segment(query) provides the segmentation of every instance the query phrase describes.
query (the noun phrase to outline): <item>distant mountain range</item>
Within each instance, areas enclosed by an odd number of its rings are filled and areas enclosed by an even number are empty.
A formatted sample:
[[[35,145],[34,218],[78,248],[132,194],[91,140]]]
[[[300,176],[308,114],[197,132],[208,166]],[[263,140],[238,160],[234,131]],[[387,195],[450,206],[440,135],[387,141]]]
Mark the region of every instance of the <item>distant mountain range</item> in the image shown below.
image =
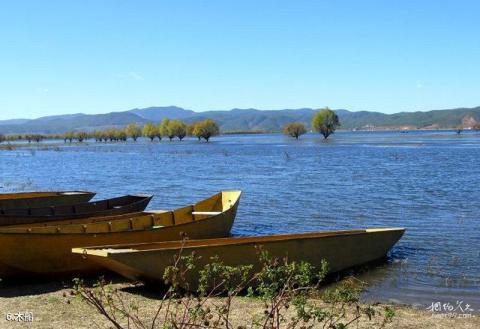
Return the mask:
[[[152,107],[121,112],[113,112],[105,114],[75,114],[48,116],[35,119],[26,119],[0,120],[0,134],[25,133],[57,134],[75,130],[84,130],[88,131],[110,127],[121,127],[131,123],[137,123],[141,125],[147,122],[160,122],[163,118],[180,119],[190,123],[207,118],[212,118],[218,122],[223,132],[242,131],[258,131],[271,132],[280,131],[283,125],[289,122],[298,121],[310,126],[311,119],[316,110],[308,108],[263,111],[255,109],[234,109],[226,111],[216,111],[196,112],[174,106],[166,107]],[[475,108],[462,108],[421,112],[404,112],[392,114],[364,111],[354,112],[342,109],[336,110],[343,129],[403,129],[429,128],[435,129],[456,127],[463,124],[467,128],[480,121],[480,107]]]

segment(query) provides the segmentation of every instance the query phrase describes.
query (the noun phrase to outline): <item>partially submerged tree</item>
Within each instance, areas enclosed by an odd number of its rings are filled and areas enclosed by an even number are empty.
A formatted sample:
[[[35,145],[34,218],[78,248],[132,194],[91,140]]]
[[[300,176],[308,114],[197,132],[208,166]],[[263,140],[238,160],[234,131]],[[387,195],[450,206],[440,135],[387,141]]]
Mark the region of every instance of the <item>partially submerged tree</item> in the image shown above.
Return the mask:
[[[167,137],[171,140],[170,141],[176,136],[174,135],[172,135],[169,128],[170,122],[171,121],[167,118],[164,118],[161,122],[158,129],[159,129],[159,132],[162,137]]]
[[[0,135],[0,143],[4,142],[6,139],[5,135],[1,134]]]
[[[75,139],[77,139],[77,141],[81,143],[82,142],[88,138],[88,134],[86,132],[82,131],[75,133]]]
[[[18,134],[12,134],[4,136],[6,139],[6,141],[18,141],[23,139],[22,135]]]
[[[112,142],[116,140],[116,130],[114,128],[110,128],[105,131],[105,134],[107,138],[110,142]]]
[[[171,121],[170,121],[168,126],[169,134],[178,137],[180,141],[181,140],[186,136],[187,132],[187,127],[185,123],[180,120],[173,120]]]
[[[200,141],[202,137],[201,135],[201,131],[200,127],[201,121],[193,123],[188,127],[188,129],[187,133],[191,136],[197,137],[199,141]]]
[[[298,140],[299,137],[307,132],[306,128],[304,124],[300,122],[292,122],[294,123],[289,123],[284,126],[283,129],[284,134],[295,138]]]
[[[35,135],[31,135],[31,140],[33,140],[38,143],[44,139],[44,136],[40,134],[33,134]]]
[[[105,131],[106,140],[107,139],[111,141],[126,141],[127,139],[127,134],[125,129],[122,129],[112,128]]]
[[[107,139],[106,135],[104,131],[95,130],[91,135],[92,135],[96,142],[102,142],[103,140],[107,141]]]
[[[130,137],[136,142],[138,138],[142,136],[142,129],[135,123],[129,123],[125,129],[128,138],[129,137]]]
[[[127,141],[128,136],[126,130],[124,129],[115,129],[115,136],[117,141]]]
[[[329,135],[333,134],[338,126],[340,126],[340,122],[338,117],[336,113],[327,107],[314,114],[312,121],[312,128],[316,131],[323,135],[326,140],[329,136]]]
[[[153,141],[158,134],[158,130],[156,126],[152,123],[146,123],[143,128],[142,132],[144,137],[145,137],[149,138],[153,143]],[[161,137],[160,138],[161,140]]]
[[[193,135],[199,138],[203,138],[208,142],[211,137],[214,136],[218,135],[220,131],[218,125],[214,120],[210,119],[206,119],[202,121],[195,124],[193,131]]]
[[[75,133],[73,132],[67,132],[63,134],[63,138],[65,143],[67,142],[67,139],[71,144],[74,138]]]
[[[186,132],[187,136],[193,136],[194,123],[192,124],[190,124],[186,125]]]

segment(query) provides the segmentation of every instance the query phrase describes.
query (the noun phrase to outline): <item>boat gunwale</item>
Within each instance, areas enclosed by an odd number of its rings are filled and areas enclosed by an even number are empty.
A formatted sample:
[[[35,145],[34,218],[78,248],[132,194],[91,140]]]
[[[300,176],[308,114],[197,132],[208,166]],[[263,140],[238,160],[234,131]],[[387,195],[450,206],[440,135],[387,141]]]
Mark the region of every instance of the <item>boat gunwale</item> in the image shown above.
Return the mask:
[[[350,230],[324,231],[314,232],[306,232],[290,234],[277,234],[265,236],[231,237],[212,239],[204,239],[180,241],[169,241],[149,243],[122,244],[116,245],[95,246],[72,248],[73,253],[106,257],[117,254],[144,252],[148,252],[177,250],[181,249],[186,250],[197,248],[217,247],[221,246],[240,245],[250,245],[248,244],[261,245],[264,243],[298,240],[298,239],[305,240],[336,237],[343,236],[351,236],[369,234],[377,234],[389,232],[393,232],[400,233],[400,238],[404,233],[406,228],[398,227],[388,227],[384,228],[377,228]],[[133,249],[137,246],[147,246],[150,245],[157,248],[141,249]]]
[[[39,200],[51,198],[71,197],[78,196],[88,196],[90,201],[96,196],[96,192],[76,190],[69,191],[36,191],[18,192],[0,193],[0,205],[0,209],[2,209],[1,204],[3,202],[17,202],[22,201],[29,202],[33,200]],[[25,209],[29,207],[21,207],[18,209]],[[9,209],[17,209],[15,208],[6,208]]]
[[[56,196],[66,195],[87,194],[91,194],[96,195],[96,193],[95,192],[79,190],[70,190],[66,191],[30,191],[14,192],[0,193],[0,200],[2,200],[1,196],[13,196],[17,195],[21,196],[28,195],[32,195],[32,197],[22,197],[25,198],[38,198]]]

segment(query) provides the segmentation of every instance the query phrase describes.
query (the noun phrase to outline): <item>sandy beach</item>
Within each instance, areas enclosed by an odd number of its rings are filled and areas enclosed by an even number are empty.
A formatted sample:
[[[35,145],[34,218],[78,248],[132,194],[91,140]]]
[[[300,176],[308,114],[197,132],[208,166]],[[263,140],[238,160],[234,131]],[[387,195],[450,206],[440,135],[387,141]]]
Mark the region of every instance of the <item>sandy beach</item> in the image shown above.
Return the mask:
[[[11,284],[2,286],[0,294],[0,307],[1,313],[0,328],[59,328],[68,329],[111,328],[110,323],[85,302],[71,296],[70,285],[66,283],[52,282],[30,284]],[[431,311],[415,309],[409,306],[393,305],[395,315],[390,323],[385,324],[385,328],[476,328],[480,327],[480,318],[473,313],[470,318],[450,318],[440,313],[435,313]],[[121,290],[127,302],[139,305],[139,313],[148,323],[157,309],[162,295],[144,287],[122,282],[114,282],[113,287]],[[232,318],[235,326],[248,326],[247,320],[253,315],[262,311],[262,303],[258,300],[245,297],[238,297],[234,300]],[[379,328],[383,321],[383,316],[375,316],[370,320],[364,315],[358,324],[358,328]],[[23,322],[6,319],[8,313],[15,315],[19,313],[31,314],[34,319],[30,322]],[[377,304],[373,306],[377,314],[383,314],[386,304]],[[354,311],[353,307],[347,310],[347,318],[353,316]],[[329,306],[321,301],[317,301],[322,305]],[[357,327],[354,323],[353,328]]]

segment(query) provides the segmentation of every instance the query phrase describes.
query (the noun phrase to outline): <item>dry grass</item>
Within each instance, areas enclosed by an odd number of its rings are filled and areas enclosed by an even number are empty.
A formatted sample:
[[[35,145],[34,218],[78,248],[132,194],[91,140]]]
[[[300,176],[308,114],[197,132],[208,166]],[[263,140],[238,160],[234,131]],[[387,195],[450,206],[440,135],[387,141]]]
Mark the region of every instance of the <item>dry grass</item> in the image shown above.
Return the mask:
[[[70,297],[70,291],[69,286],[54,282],[47,283],[7,285],[0,285],[0,328],[55,328],[72,329],[109,328],[109,323],[91,308],[81,301]],[[480,317],[461,319],[440,318],[433,316],[431,312],[423,310],[418,310],[405,306],[394,306],[396,314],[392,323],[387,324],[385,328],[480,328]],[[152,317],[158,305],[161,294],[155,292],[142,286],[138,287],[124,283],[113,283],[116,288],[122,289],[127,301],[132,302],[140,306],[140,314],[147,319]],[[249,325],[245,321],[255,314],[262,311],[262,305],[258,300],[241,297],[234,300],[233,312],[232,316],[235,324],[242,325]],[[6,321],[6,313],[14,313],[16,312],[32,312],[34,318],[33,323],[18,323]],[[358,328],[373,328],[378,326],[381,321],[380,316],[369,321],[365,318],[359,323]],[[385,305],[373,306],[378,313],[383,313]]]

